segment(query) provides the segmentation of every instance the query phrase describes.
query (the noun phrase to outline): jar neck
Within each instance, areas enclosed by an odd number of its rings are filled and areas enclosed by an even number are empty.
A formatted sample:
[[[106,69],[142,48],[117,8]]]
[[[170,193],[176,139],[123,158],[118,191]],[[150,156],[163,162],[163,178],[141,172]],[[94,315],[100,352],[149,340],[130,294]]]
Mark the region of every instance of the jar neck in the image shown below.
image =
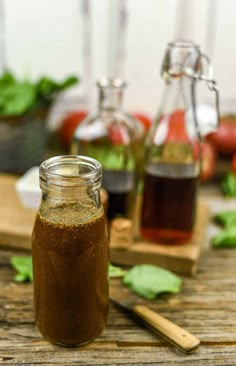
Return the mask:
[[[99,89],[99,93],[98,108],[101,110],[114,110],[121,109],[121,107],[123,99],[123,90],[124,89],[120,88],[104,87],[106,88],[101,88]]]

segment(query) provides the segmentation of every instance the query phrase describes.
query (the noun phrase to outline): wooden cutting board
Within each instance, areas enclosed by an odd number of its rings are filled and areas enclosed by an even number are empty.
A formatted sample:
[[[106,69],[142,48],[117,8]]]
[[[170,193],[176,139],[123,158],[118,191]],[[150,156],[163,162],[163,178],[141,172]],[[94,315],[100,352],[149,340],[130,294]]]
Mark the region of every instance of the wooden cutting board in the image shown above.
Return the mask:
[[[194,274],[196,271],[203,241],[204,241],[205,233],[209,218],[209,213],[208,206],[201,201],[198,206],[196,224],[193,236],[190,242],[184,245],[164,245],[160,243],[154,244],[140,239],[127,243],[127,249],[123,246],[119,247],[117,240],[111,231],[111,262],[115,264],[126,265],[132,265],[144,263],[156,264],[179,273],[190,274]],[[15,190],[15,183],[18,177],[6,175],[0,175],[0,246],[31,250],[31,237],[36,211],[23,207]],[[136,212],[136,216],[133,221],[135,233],[137,237],[138,227],[138,204]]]
[[[30,209],[23,207],[17,194],[15,190],[15,184],[18,177],[14,176],[6,175],[1,175],[0,178],[0,245],[5,247],[9,247],[25,249],[30,249],[31,245],[31,235],[35,217],[37,211]]]

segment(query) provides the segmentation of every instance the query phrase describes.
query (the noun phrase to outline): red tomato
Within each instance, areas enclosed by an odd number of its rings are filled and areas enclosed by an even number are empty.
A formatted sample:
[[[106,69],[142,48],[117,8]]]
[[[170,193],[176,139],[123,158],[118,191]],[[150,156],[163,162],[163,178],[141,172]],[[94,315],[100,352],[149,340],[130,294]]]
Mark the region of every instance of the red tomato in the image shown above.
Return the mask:
[[[202,158],[201,173],[200,178],[202,182],[205,182],[210,180],[214,175],[216,167],[217,157],[217,152],[215,147],[211,142],[204,140],[202,144]]]
[[[177,110],[171,114],[169,118],[169,128],[168,133],[166,139],[169,142],[185,142],[189,140],[186,132],[185,123],[185,114],[184,110]]]
[[[62,144],[65,148],[69,148],[70,144],[72,140],[73,134],[76,128],[85,117],[87,116],[88,112],[83,110],[79,111],[75,111],[68,114],[63,120],[61,125],[59,129],[59,137]]]
[[[128,142],[129,141],[129,137],[127,136],[127,132],[123,125],[116,124],[112,124],[108,126],[108,130],[109,138],[112,144],[116,145],[119,144],[124,144]]]
[[[148,131],[152,123],[152,119],[147,114],[141,113],[133,113],[132,115],[141,122],[146,132],[147,131]]]
[[[236,151],[236,122],[234,118],[226,117],[222,117],[218,128],[217,131],[212,133],[207,136],[207,140],[211,141],[215,146],[218,152],[225,155],[230,155]]]
[[[232,170],[234,173],[235,175],[236,173],[236,152],[235,152],[232,158],[232,161],[231,166]]]

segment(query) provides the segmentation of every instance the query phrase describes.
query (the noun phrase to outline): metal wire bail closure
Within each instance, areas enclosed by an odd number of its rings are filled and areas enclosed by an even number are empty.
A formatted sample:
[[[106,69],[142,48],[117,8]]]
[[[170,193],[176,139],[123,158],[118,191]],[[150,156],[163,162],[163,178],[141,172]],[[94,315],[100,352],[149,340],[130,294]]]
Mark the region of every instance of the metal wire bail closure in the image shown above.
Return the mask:
[[[205,75],[203,72],[202,62],[201,62],[201,66],[199,72],[194,73],[189,69],[185,69],[185,75],[195,80],[196,81],[205,81],[207,85],[209,90],[215,93],[215,107],[217,115],[217,127],[219,124],[220,115],[219,100],[219,92],[216,81],[213,77],[213,69],[212,64],[209,58],[206,54],[200,53],[200,57],[201,61],[204,60],[206,61],[207,65],[207,72]]]

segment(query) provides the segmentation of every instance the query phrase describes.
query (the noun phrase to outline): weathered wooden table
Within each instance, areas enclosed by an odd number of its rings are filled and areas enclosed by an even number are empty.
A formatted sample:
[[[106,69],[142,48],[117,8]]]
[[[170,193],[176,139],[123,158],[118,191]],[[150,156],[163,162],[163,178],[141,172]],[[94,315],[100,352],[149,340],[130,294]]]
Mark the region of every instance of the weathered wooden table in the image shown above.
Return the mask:
[[[164,296],[160,300],[150,303],[151,307],[197,336],[201,339],[201,345],[199,349],[190,355],[186,355],[175,349],[136,321],[128,314],[111,303],[108,324],[102,335],[93,342],[80,348],[62,348],[51,344],[42,338],[35,326],[32,308],[32,284],[18,284],[13,281],[14,272],[9,263],[9,258],[16,252],[1,249],[0,255],[0,365],[94,365],[176,365],[200,366],[209,365],[236,365],[236,250],[210,250],[203,252],[200,262],[198,274],[193,278],[184,278],[184,284],[180,295]]]

